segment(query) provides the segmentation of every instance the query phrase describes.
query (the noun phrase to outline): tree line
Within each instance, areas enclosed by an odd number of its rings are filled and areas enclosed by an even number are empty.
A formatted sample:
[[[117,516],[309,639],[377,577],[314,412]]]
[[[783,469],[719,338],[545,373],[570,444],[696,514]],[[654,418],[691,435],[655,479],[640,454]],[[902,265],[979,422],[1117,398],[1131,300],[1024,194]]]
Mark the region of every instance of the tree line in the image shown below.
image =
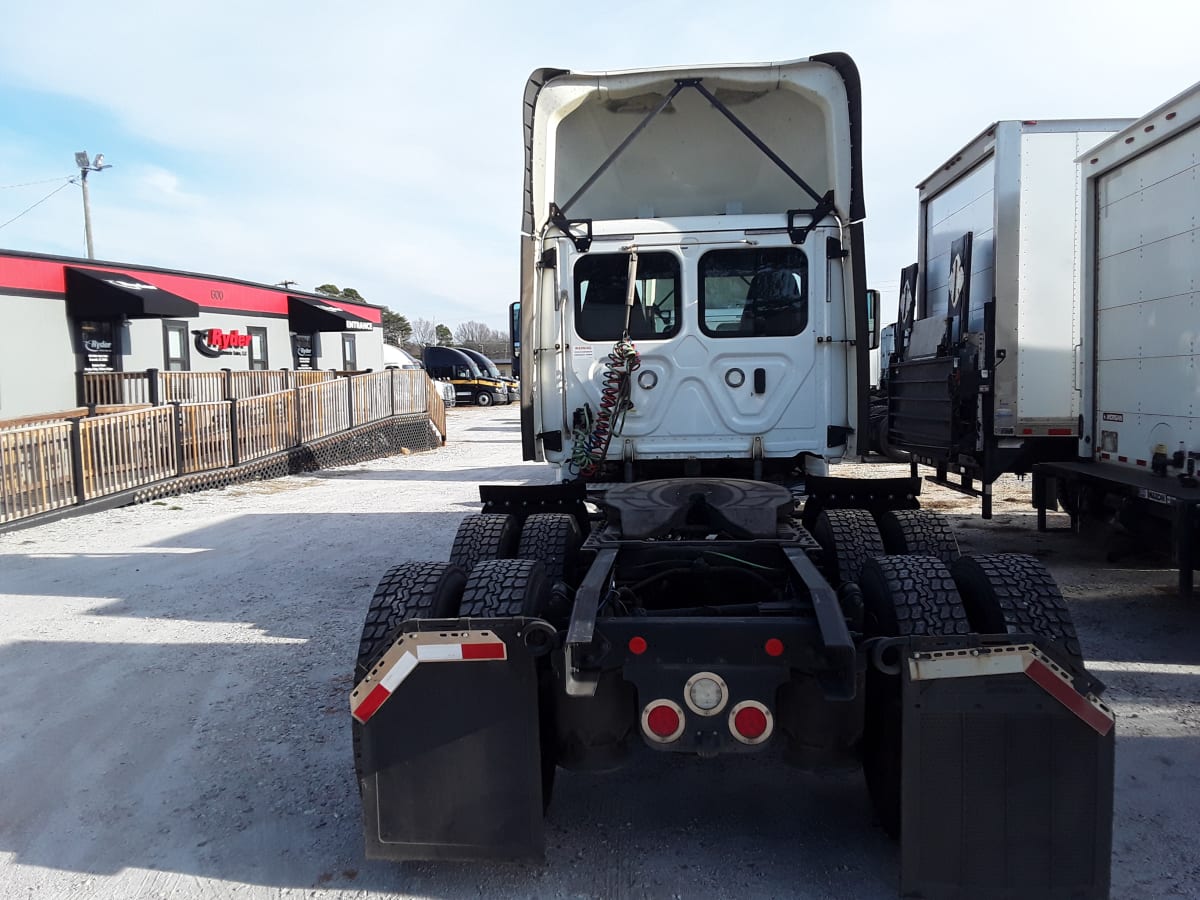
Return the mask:
[[[463,346],[476,350],[493,359],[508,359],[511,350],[509,335],[484,323],[472,320],[457,325],[453,330],[445,324],[422,318],[409,319],[384,307],[382,311],[383,342],[399,347],[418,356],[425,346]],[[360,302],[368,302],[353,288],[339,288],[333,284],[325,284],[314,288],[315,292],[326,296]]]

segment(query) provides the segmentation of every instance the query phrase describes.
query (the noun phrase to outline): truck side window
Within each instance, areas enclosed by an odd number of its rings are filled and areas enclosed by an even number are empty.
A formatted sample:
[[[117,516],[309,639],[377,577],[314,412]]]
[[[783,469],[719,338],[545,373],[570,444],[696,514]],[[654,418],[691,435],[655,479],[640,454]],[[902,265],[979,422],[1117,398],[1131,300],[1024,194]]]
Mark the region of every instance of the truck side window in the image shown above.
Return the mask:
[[[629,258],[628,253],[590,254],[578,260],[574,269],[576,331],[585,340],[614,341],[621,339],[625,321]],[[629,316],[629,332],[632,340],[668,338],[679,330],[679,262],[673,254],[660,252],[639,253],[635,301]]]
[[[788,336],[800,334],[807,325],[808,312],[807,285],[807,260],[803,252],[795,248],[712,250],[702,256],[699,265],[699,284],[700,324],[704,333],[714,337]]]

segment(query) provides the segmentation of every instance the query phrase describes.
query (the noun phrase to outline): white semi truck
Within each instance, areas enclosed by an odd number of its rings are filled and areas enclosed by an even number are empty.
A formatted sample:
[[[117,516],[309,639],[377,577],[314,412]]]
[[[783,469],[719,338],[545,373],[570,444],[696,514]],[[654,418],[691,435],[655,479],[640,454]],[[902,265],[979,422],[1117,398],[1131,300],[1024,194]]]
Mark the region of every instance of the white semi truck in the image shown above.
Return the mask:
[[[1080,325],[1078,271],[1080,202],[1075,158],[1087,148],[1129,123],[1128,119],[994,122],[918,185],[918,262],[901,273],[901,300],[895,360],[888,381],[889,417],[885,446],[911,453],[917,461],[936,468],[937,483],[981,496],[984,518],[990,517],[992,484],[1003,472],[1027,473],[1035,462],[1072,458],[1078,435],[1079,396],[1076,372]],[[947,480],[951,472],[961,476],[958,484]]]
[[[1200,496],[1196,470],[1200,460],[1200,98],[1199,83],[1081,155],[1082,263],[1080,267],[1082,338],[1076,379],[1082,389],[1078,459],[1035,467],[1035,497],[1044,529],[1046,508],[1057,499],[1071,514],[1076,528],[1084,518],[1117,516],[1134,532],[1170,551],[1179,568],[1179,593],[1190,597],[1198,551]]]
[[[1107,897],[1111,835],[1113,721],[1086,669],[1068,611],[1051,577],[1032,556],[962,556],[945,521],[918,506],[918,478],[868,480],[828,475],[829,462],[857,453],[868,419],[868,347],[874,341],[864,271],[859,74],[848,56],[834,53],[779,64],[707,66],[609,73],[535,72],[525,89],[526,159],[520,321],[523,450],[556,466],[556,485],[480,486],[483,512],[463,519],[446,562],[402,562],[384,575],[366,616],[350,702],[368,856],[387,858],[538,858],[556,770],[634,766],[647,752],[735,757],[780,751],[803,769],[860,762],[881,825],[902,838],[900,888],[907,896]]]

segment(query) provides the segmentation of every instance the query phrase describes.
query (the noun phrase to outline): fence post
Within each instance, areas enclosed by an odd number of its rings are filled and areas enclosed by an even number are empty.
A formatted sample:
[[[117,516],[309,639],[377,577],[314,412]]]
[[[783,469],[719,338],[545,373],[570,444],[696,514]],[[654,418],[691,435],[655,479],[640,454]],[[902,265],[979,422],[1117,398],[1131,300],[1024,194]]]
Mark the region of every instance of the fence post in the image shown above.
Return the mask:
[[[237,467],[240,462],[240,454],[237,409],[237,402],[236,398],[229,398],[230,431],[231,449],[231,456],[232,466]]]
[[[388,367],[389,377],[390,414],[393,419],[396,415],[396,375],[399,369],[395,367]]]
[[[348,425],[347,430],[351,430],[355,425],[355,394],[353,380],[354,376],[346,375],[347,386],[348,408]]]
[[[222,368],[221,371],[224,375],[224,397],[221,399],[230,400],[235,399],[233,391],[232,372],[231,368]]]
[[[174,426],[176,449],[176,469],[177,475],[184,475],[184,441],[183,418],[181,404],[179,401],[174,401],[170,404],[174,407]]]
[[[86,499],[86,492],[84,478],[83,453],[81,435],[80,418],[71,418],[70,445],[72,471],[77,503],[82,504]]]
[[[147,382],[147,394],[150,405],[155,406],[160,405],[160,393],[159,370],[156,368],[150,368],[146,370]]]
[[[293,384],[292,388],[295,413],[296,431],[293,446],[300,446],[303,442],[305,430],[302,415],[302,407],[300,386],[297,379],[292,377]]]
[[[76,380],[77,406],[81,406],[88,405],[88,401],[86,395],[86,382],[85,373],[80,369],[76,374]]]

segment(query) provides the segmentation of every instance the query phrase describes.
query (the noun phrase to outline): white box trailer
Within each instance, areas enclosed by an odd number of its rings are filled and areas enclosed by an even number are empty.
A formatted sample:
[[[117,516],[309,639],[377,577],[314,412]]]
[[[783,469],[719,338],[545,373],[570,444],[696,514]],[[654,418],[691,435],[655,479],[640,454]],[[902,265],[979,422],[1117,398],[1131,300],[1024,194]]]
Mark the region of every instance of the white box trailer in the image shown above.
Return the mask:
[[[1078,433],[1079,406],[1075,351],[1079,342],[1078,279],[1080,197],[1076,157],[1097,141],[1130,123],[1129,119],[1006,121],[993,123],[919,185],[918,263],[903,270],[896,362],[890,381],[889,444],[938,469],[937,481],[944,483],[950,470],[963,476],[958,488],[974,493],[973,480],[982,482],[983,514],[990,517],[990,484],[1003,472],[1026,472],[1034,461],[1072,457]]]
[[[1190,595],[1195,554],[1195,521],[1200,503],[1195,471],[1200,458],[1200,89],[1199,83],[1080,156],[1082,217],[1082,345],[1081,350],[1082,422],[1077,461],[1037,469],[1035,481],[1040,512],[1058,495],[1078,525],[1079,515],[1119,513],[1137,533],[1171,545],[1180,573],[1180,592]]]

